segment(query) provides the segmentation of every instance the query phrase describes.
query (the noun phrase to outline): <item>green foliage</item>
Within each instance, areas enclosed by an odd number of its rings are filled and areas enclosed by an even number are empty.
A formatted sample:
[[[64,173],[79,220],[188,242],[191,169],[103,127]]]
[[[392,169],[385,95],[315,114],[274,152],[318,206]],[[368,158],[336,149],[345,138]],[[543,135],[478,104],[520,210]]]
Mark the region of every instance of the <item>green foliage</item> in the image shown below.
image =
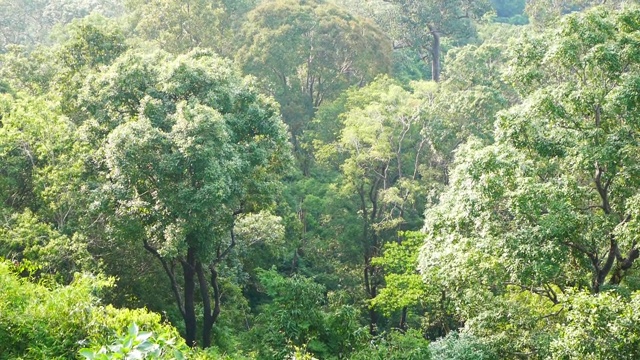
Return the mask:
[[[449,41],[454,45],[466,44],[474,41],[476,34],[475,24],[473,20],[481,18],[491,7],[489,1],[483,0],[466,1],[436,0],[421,1],[413,0],[395,0],[389,2],[394,6],[386,7],[386,13],[387,22],[391,24],[389,29],[394,39],[394,45],[398,47],[410,47],[422,59],[431,62],[431,79],[439,82],[441,69],[440,62],[444,52],[442,45]]]
[[[222,21],[227,15],[220,1],[175,1],[167,0],[145,1],[128,0],[127,5],[132,21],[135,33],[145,40],[155,42],[166,51],[179,54],[200,47],[212,48],[218,51],[222,49]]]
[[[15,213],[7,223],[0,227],[0,252],[7,259],[19,264],[25,262],[34,267],[28,273],[33,276],[48,274],[61,282],[66,283],[72,281],[74,272],[95,270],[95,265],[82,239],[77,236],[73,238],[61,234],[50,226],[40,221],[29,209],[22,213]]]
[[[3,261],[0,265],[0,285],[3,290],[0,294],[0,359],[63,359],[74,358],[82,343],[92,346],[107,343],[116,331],[126,328],[126,324],[136,322],[149,329],[175,337],[179,336],[175,330],[161,323],[159,315],[150,313],[145,310],[121,310],[100,305],[95,293],[112,284],[114,280],[86,275],[78,275],[70,285],[64,286],[53,284],[35,284],[20,278],[13,273],[19,269],[9,262]]]
[[[280,359],[284,358],[297,347],[303,346],[313,352],[322,352],[324,347],[319,338],[320,334],[324,330],[322,307],[324,300],[324,288],[310,279],[297,275],[287,278],[282,276],[273,269],[268,271],[262,270],[258,272],[259,281],[265,292],[273,301],[262,306],[260,312],[256,319],[257,324],[253,331],[259,336],[260,342],[258,349],[260,358],[269,359]]]
[[[132,360],[137,359],[172,359],[179,360],[186,359],[187,348],[182,344],[176,345],[175,339],[167,338],[165,334],[157,334],[148,331],[146,332],[140,330],[136,323],[132,323],[129,327],[127,334],[120,337],[111,344],[107,346],[102,346],[98,351],[87,348],[79,349],[79,354],[88,360],[99,360],[122,359]]]
[[[560,29],[518,45],[520,55],[512,60],[508,73],[523,98],[523,103],[499,114],[494,144],[487,146],[474,138],[459,148],[451,175],[451,185],[440,198],[440,204],[426,212],[425,231],[426,239],[419,259],[421,271],[428,285],[447,293],[465,323],[465,331],[485,341],[503,358],[513,358],[517,352],[540,358],[549,356],[549,347],[564,319],[559,307],[561,294],[574,287],[589,288],[594,294],[608,287],[636,290],[634,282],[625,282],[638,256],[636,236],[629,233],[638,191],[637,174],[637,115],[635,97],[627,89],[637,76],[639,57],[629,44],[637,39],[639,11],[635,8],[617,12],[597,8],[587,12],[566,17]],[[617,80],[605,84],[600,81],[604,78]]]
[[[639,357],[637,333],[640,208],[639,126],[640,12],[630,2],[612,1],[584,12],[601,1],[526,0],[526,12],[534,24],[524,27],[500,23],[523,23],[525,1],[309,0],[126,0],[124,18],[107,19],[123,10],[119,0],[0,0],[0,255],[8,260],[0,264],[0,359],[127,358],[243,358],[242,350],[256,359],[360,359],[623,359]],[[113,305],[149,306],[179,327],[169,327],[153,312],[113,308]],[[75,273],[87,270],[118,276],[115,281]],[[290,147],[295,148],[300,172],[290,172]],[[233,62],[213,53],[232,59],[253,78],[243,78]],[[187,349],[187,345],[209,347],[202,351]],[[112,305],[100,306],[98,293]]]
[[[526,2],[525,11],[534,24],[544,25],[547,24],[553,24],[557,22],[561,16],[572,12],[581,11],[596,6],[606,6],[612,8],[616,8],[627,3],[633,3],[626,0],[615,0],[611,1],[593,0],[563,0],[559,1],[551,0],[530,0]]]
[[[348,304],[348,297],[343,292],[331,292],[325,296],[325,288],[312,279],[299,275],[284,277],[272,269],[267,271],[259,269],[258,274],[261,288],[270,298],[269,302],[260,306],[255,326],[251,331],[251,339],[256,339],[254,347],[258,350],[259,358],[270,359],[280,359],[290,356],[313,356],[323,359],[346,355],[358,348],[368,336],[359,321],[361,315],[357,308]]]
[[[429,343],[418,330],[409,330],[405,333],[394,331],[388,333],[382,334],[369,343],[369,346],[365,347],[354,354],[350,358],[356,360],[426,360],[431,359],[431,354],[429,348]]]
[[[0,254],[17,261],[27,260],[40,267],[41,273],[54,274],[60,281],[69,282],[75,271],[94,269],[98,264],[90,256],[83,235],[77,232],[76,214],[81,212],[78,194],[82,186],[83,159],[81,153],[86,150],[74,136],[75,126],[57,112],[50,102],[21,95],[4,97],[4,108],[0,110],[3,125],[0,129],[0,158],[3,163],[0,174],[0,191],[3,203],[12,214],[5,217],[0,227]]]
[[[491,349],[480,340],[474,336],[463,333],[451,332],[446,336],[430,344],[430,349],[433,360],[494,360],[501,359]]]
[[[492,5],[496,12],[499,17],[509,18],[518,15],[522,15],[524,11],[526,0],[491,0]]]
[[[193,52],[174,61],[153,72],[167,79],[139,79],[163,88],[160,94],[154,88],[146,98],[130,99],[140,104],[141,115],[119,126],[110,133],[105,149],[107,162],[114,184],[113,190],[122,205],[120,216],[137,220],[139,225],[144,226],[149,241],[167,258],[172,258],[182,253],[186,246],[197,248],[203,258],[227,239],[219,238],[229,230],[233,212],[239,209],[258,209],[268,203],[278,183],[274,176],[287,165],[287,148],[285,131],[277,116],[277,111],[269,100],[256,94],[249,84],[243,84],[228,67],[228,63],[205,52]],[[176,97],[175,102],[163,103],[166,97]],[[120,64],[114,64],[114,71],[121,69]],[[187,236],[195,237],[185,244]],[[135,61],[146,61],[138,57]]]
[[[379,74],[388,72],[391,47],[386,37],[377,27],[362,19],[354,16],[334,4],[320,0],[307,1],[280,0],[264,2],[249,13],[243,31],[242,47],[236,57],[246,72],[260,77],[265,90],[272,94],[280,104],[282,114],[294,137],[301,135],[317,108],[324,102],[331,101],[350,86],[367,83]]]
[[[8,44],[20,44],[32,47],[48,40],[51,30],[57,25],[64,25],[75,19],[84,17],[92,13],[99,13],[105,16],[116,16],[122,11],[119,0],[1,0],[0,6],[0,53],[4,52]]]
[[[640,337],[637,330],[640,325],[637,314],[640,309],[640,293],[635,292],[630,296],[625,296],[613,291],[606,291],[596,295],[589,294],[584,292],[572,293],[567,297],[567,312],[566,317],[568,321],[559,328],[560,336],[551,344],[552,359],[574,359],[578,358],[591,360],[618,359],[634,359],[640,357]]]
[[[197,268],[201,300],[204,304],[205,328],[208,332],[219,314],[220,294],[215,292],[218,285],[216,267],[235,251],[236,245],[240,250],[260,241],[276,242],[283,229],[264,214],[246,215],[238,220],[239,237],[234,236],[236,216],[269,208],[278,191],[279,179],[288,168],[290,161],[286,130],[271,99],[258,94],[249,80],[242,79],[228,62],[204,50],[196,50],[171,60],[168,54],[158,53],[150,58],[134,52],[126,54],[112,65],[111,71],[94,82],[98,96],[89,95],[90,108],[96,110],[96,120],[114,128],[108,135],[103,149],[110,180],[106,187],[116,208],[113,222],[114,235],[133,242],[142,240],[142,246],[160,262],[169,278],[176,302],[184,319],[188,336],[195,336],[194,302],[181,299],[174,265],[180,263],[184,266],[182,275],[187,293],[195,293],[195,273]],[[215,299],[211,306],[208,283],[204,281],[204,269],[211,273]],[[262,220],[270,221],[274,228],[270,235],[264,228],[269,223]],[[105,111],[114,111],[117,117],[105,116]],[[98,105],[106,100],[106,110]],[[141,76],[137,69],[150,76]],[[101,129],[96,128],[99,139]],[[115,101],[107,101],[111,95]],[[132,68],[131,63],[140,64]]]
[[[371,302],[371,306],[378,308],[388,316],[394,312],[399,311],[405,308],[418,305],[423,301],[427,291],[427,286],[423,281],[422,277],[417,271],[417,259],[420,247],[423,241],[423,235],[420,233],[403,233],[401,242],[391,242],[384,245],[383,256],[371,259],[373,265],[382,267],[385,273],[385,286]]]

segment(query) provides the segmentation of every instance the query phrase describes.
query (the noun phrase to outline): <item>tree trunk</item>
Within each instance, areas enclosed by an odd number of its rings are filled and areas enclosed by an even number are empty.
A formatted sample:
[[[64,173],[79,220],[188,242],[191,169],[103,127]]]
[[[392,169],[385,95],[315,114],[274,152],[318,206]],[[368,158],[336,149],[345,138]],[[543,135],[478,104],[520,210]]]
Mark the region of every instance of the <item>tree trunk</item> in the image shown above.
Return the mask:
[[[209,307],[205,315],[203,329],[203,347],[207,347],[211,346],[211,341],[212,329],[216,322],[218,318],[221,311],[220,305],[221,301],[221,295],[219,287],[218,278],[218,274],[214,266],[210,266],[210,283],[212,287],[214,300],[213,308],[211,310],[210,301],[207,297]]]
[[[402,331],[406,331],[407,329],[407,317],[408,309],[405,305],[405,307],[403,307],[401,313],[401,317],[399,327]]]
[[[377,296],[377,285],[374,278],[375,276],[373,267],[369,263],[370,258],[365,263],[364,275],[365,289],[370,300]],[[370,335],[377,335],[377,330],[378,314],[373,308],[369,308],[369,315],[370,321],[369,325]]]
[[[204,271],[201,263],[199,261],[196,267],[199,285],[200,289],[201,298],[203,305],[203,318],[202,341],[202,347],[206,348],[211,346],[211,334],[213,325],[215,320],[213,318],[211,306],[211,302],[209,294],[209,287],[205,277]]]
[[[440,39],[440,35],[438,31],[430,25],[428,27],[431,34],[433,38],[433,44],[431,48],[432,64],[432,79],[435,83],[440,81],[440,74],[441,70],[440,57],[441,48]]]
[[[187,252],[187,259],[181,261],[183,269],[184,279],[184,308],[185,312],[183,317],[185,326],[186,334],[185,338],[187,345],[192,347],[196,346],[197,324],[195,310],[195,287],[196,289],[195,278],[196,272],[195,265],[196,267],[195,251],[190,247]]]

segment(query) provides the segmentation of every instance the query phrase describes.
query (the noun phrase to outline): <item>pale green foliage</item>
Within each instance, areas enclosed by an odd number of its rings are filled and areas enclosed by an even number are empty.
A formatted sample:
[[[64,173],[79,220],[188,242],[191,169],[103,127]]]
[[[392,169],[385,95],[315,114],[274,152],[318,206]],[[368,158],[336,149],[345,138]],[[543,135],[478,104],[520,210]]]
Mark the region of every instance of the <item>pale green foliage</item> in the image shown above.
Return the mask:
[[[158,334],[148,331],[141,331],[134,321],[129,327],[127,334],[119,338],[110,345],[101,347],[97,350],[86,348],[80,349],[79,353],[84,358],[88,360],[99,360],[122,359],[126,360],[153,359],[181,360],[186,359],[185,353],[187,350],[183,343],[176,346],[176,340],[171,338],[167,338],[165,334]]]
[[[412,93],[404,89],[392,80],[383,77],[365,88],[350,93],[346,111],[342,114],[343,126],[336,144],[331,144],[325,151],[332,148],[344,159],[340,167],[344,177],[342,192],[346,194],[353,192],[366,197],[366,203],[360,204],[361,210],[368,210],[360,215],[366,218],[370,214],[371,218],[365,219],[376,233],[397,228],[403,222],[412,220],[410,212],[404,213],[404,208],[413,209],[419,202],[424,190],[418,179],[427,175],[425,166],[431,150],[428,135],[428,118],[425,113],[430,101],[431,88],[422,92],[428,86],[416,84],[416,91]],[[378,213],[366,209],[379,204]],[[365,195],[371,190],[372,195]]]
[[[621,295],[613,291],[606,291],[594,296],[594,295],[582,292],[570,294],[567,298],[567,321],[559,329],[560,335],[551,345],[552,359],[582,359],[589,360],[622,359],[637,359],[640,355],[640,337],[638,330],[640,323],[638,316],[640,309],[640,293],[636,292],[629,297]]]
[[[429,348],[429,343],[418,330],[409,330],[405,333],[401,333],[397,331],[393,331],[381,335],[372,340],[366,347],[349,357],[354,360],[427,360],[431,359],[431,354]]]
[[[239,242],[239,246],[245,247],[249,247],[255,244],[261,243],[278,248],[284,244],[284,236],[285,230],[281,217],[273,215],[265,211],[260,212],[247,214],[238,218],[234,225],[237,238]]]
[[[430,350],[432,354],[432,359],[437,360],[498,360],[499,358],[495,353],[479,339],[473,336],[464,333],[460,334],[456,332],[450,332],[447,336],[436,341],[430,344]]]
[[[468,332],[493,344],[500,355],[508,358],[513,350],[544,359],[555,333],[550,329],[564,321],[558,307],[561,293],[572,287],[590,288],[594,294],[609,286],[636,290],[636,284],[625,281],[638,257],[637,234],[627,232],[636,226],[632,218],[640,184],[637,164],[638,102],[632,89],[638,75],[637,35],[640,30],[640,12],[635,8],[615,13],[602,7],[587,12],[566,17],[558,30],[518,45],[519,55],[513,59],[509,75],[524,99],[522,103],[499,115],[495,133],[496,142],[488,147],[475,139],[458,148],[451,176],[451,186],[441,197],[438,206],[426,212],[425,232],[426,238],[420,257],[420,269],[428,284],[442,290],[457,305]],[[521,289],[514,293],[511,284]]]
[[[51,31],[55,25],[64,25],[75,19],[84,17],[92,13],[99,13],[105,16],[114,16],[120,14],[122,10],[119,0],[1,0],[0,5],[0,53],[4,52],[7,44],[21,44],[31,46],[47,41]]]
[[[626,3],[633,3],[633,1],[623,0],[537,0],[527,0],[526,3],[525,12],[533,22],[540,25],[547,24],[552,24],[558,21],[561,16],[568,13],[587,9],[596,6],[602,5],[614,8],[619,7]]]
[[[489,298],[482,304],[477,304],[477,314],[466,322],[461,332],[479,340],[477,345],[488,354],[493,354],[498,358],[513,358],[520,354],[526,354],[534,358],[545,359],[550,355],[549,349],[550,343],[558,335],[557,329],[563,321],[563,305],[556,305],[541,293],[535,293],[511,285],[503,294]]]
[[[14,272],[20,269],[3,260],[0,264],[0,286],[3,290],[0,294],[0,359],[65,359],[74,358],[83,343],[93,347],[109,342],[114,332],[119,332],[132,322],[136,322],[148,329],[175,338],[179,337],[176,330],[161,323],[159,315],[143,310],[121,310],[108,306],[102,307],[95,295],[100,290],[113,284],[113,280],[87,275],[78,275],[70,285],[64,286],[53,284],[35,284],[18,277]],[[184,346],[184,342],[178,341],[179,346]]]
[[[145,1],[127,0],[127,6],[133,16],[134,31],[145,39],[157,43],[162,49],[174,53],[181,53],[199,47],[203,47],[222,50],[222,29],[221,24],[226,14],[220,1],[186,1],[164,0]]]

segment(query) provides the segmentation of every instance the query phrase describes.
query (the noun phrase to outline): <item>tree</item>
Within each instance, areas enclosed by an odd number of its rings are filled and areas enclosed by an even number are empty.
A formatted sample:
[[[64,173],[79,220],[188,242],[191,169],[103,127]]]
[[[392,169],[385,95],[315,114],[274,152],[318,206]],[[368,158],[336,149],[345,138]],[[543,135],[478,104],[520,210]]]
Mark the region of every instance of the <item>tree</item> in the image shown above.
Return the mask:
[[[340,175],[334,182],[343,201],[340,205],[354,219],[349,221],[352,227],[356,225],[361,229],[350,231],[347,241],[362,260],[357,264],[361,268],[364,287],[367,298],[372,299],[376,297],[382,280],[379,268],[371,263],[372,258],[379,256],[384,243],[396,238],[396,231],[415,229],[420,226],[419,214],[424,207],[424,199],[433,178],[429,167],[433,154],[427,122],[429,118],[425,114],[434,87],[429,84],[416,84],[411,93],[392,80],[383,76],[362,89],[354,90],[348,94],[344,111],[340,116],[342,123],[338,133],[339,137],[319,150],[317,155],[333,161],[328,163],[340,171]],[[370,333],[375,334],[378,315],[375,309],[370,308]]]
[[[221,0],[212,1],[198,0],[155,0],[151,1],[129,0],[127,6],[134,33],[148,41],[156,43],[163,50],[178,54],[197,48],[211,48],[221,55],[232,56],[237,47],[234,43],[234,34],[239,28],[244,16],[254,5],[254,0],[235,1]]]
[[[575,358],[596,359],[634,359],[640,356],[640,338],[637,331],[639,319],[636,315],[640,308],[640,294],[636,292],[628,296],[611,291],[601,293],[595,297],[587,293],[572,294],[567,300],[568,304],[567,321],[560,331],[561,335],[551,344],[552,354],[551,359],[571,359]]]
[[[543,24],[550,24],[557,21],[561,16],[571,12],[580,11],[596,6],[601,5],[612,7],[617,7],[627,2],[626,0],[615,0],[611,1],[601,0],[527,0],[526,2],[525,13],[531,18],[534,23]]]
[[[394,47],[410,47],[420,54],[423,60],[430,60],[432,69],[431,73],[432,81],[440,81],[442,49],[442,37],[451,38],[454,42],[461,43],[467,42],[474,37],[475,31],[473,21],[482,17],[491,7],[489,2],[484,0],[430,0],[426,1],[410,0],[388,0],[397,7],[390,15],[396,19],[391,22],[396,24],[395,39]]]
[[[382,256],[372,259],[372,264],[381,267],[385,273],[385,286],[371,302],[371,306],[382,311],[387,317],[396,312],[401,312],[398,328],[405,332],[408,328],[408,314],[411,308],[419,306],[428,295],[427,290],[421,276],[417,270],[417,259],[422,239],[421,232],[407,232],[402,234],[402,242],[390,242],[384,245]]]
[[[266,1],[249,13],[243,31],[242,47],[238,53],[237,58],[246,72],[257,76],[264,81],[264,87],[280,104],[284,120],[289,126],[296,151],[300,149],[299,138],[317,109],[323,103],[334,99],[349,86],[366,84],[379,74],[388,72],[391,45],[385,35],[371,23],[350,14],[341,8],[322,0],[299,1],[295,0]]]
[[[491,0],[492,5],[496,11],[497,15],[500,17],[511,17],[523,14],[525,7],[526,0]]]
[[[18,44],[30,47],[46,42],[54,26],[60,24],[64,25],[75,19],[82,18],[92,13],[99,13],[103,15],[112,17],[121,14],[122,8],[119,0],[38,0],[34,1],[20,0],[1,0],[0,5],[0,53],[6,52],[7,45]]]
[[[486,303],[496,298],[504,300],[509,287],[513,286],[545,299],[547,312],[531,310],[545,320],[560,317],[561,293],[575,287],[597,294],[609,287],[636,290],[635,281],[627,282],[628,275],[633,272],[640,254],[636,234],[638,191],[638,112],[637,89],[639,56],[636,35],[640,29],[640,11],[636,7],[614,13],[602,7],[568,16],[557,30],[522,42],[516,50],[509,73],[524,102],[498,115],[494,144],[487,146],[476,140],[471,140],[457,151],[449,189],[441,196],[439,205],[427,211],[424,230],[426,238],[421,254],[420,268],[428,282],[449,292],[469,326],[484,311]],[[531,347],[527,345],[521,349],[529,351]]]
[[[89,254],[82,234],[78,232],[77,217],[81,203],[75,194],[82,185],[82,160],[79,153],[86,150],[74,137],[75,126],[54,109],[51,102],[21,94],[13,96],[8,94],[1,97],[0,116],[2,123],[0,130],[0,211],[4,216],[0,226],[0,255],[18,262],[29,262],[36,267],[38,274],[54,275],[57,280],[67,283],[73,279],[74,272],[94,268],[96,264]]]
[[[235,235],[234,224],[239,215],[259,210],[270,204],[276,190],[278,174],[286,169],[289,150],[286,139],[286,132],[273,102],[260,95],[234,72],[231,64],[205,51],[198,50],[165,62],[166,55],[149,59],[130,54],[126,61],[136,61],[144,67],[153,68],[157,77],[144,79],[149,87],[147,92],[129,100],[138,105],[137,116],[133,113],[109,134],[104,148],[116,213],[117,227],[116,233],[129,239],[141,239],[143,247],[160,262],[170,280],[173,294],[185,324],[187,343],[192,346],[196,344],[196,334],[201,328],[203,348],[211,345],[211,330],[220,312],[218,265],[233,252],[238,240]],[[196,296],[203,306],[203,325],[197,327]],[[106,86],[113,76],[109,74],[97,82]],[[117,63],[111,71],[120,71]]]

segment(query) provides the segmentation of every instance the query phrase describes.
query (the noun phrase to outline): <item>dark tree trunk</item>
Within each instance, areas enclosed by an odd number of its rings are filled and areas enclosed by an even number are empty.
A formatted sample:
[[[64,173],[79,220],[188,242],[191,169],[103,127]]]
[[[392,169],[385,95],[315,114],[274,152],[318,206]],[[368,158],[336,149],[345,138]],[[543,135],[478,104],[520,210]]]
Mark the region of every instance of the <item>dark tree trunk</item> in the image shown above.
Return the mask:
[[[201,298],[203,305],[203,318],[202,341],[202,347],[206,348],[211,346],[211,334],[214,321],[211,308],[211,303],[209,293],[209,287],[205,277],[204,271],[201,263],[199,261],[196,267]]]
[[[369,299],[374,299],[377,295],[377,286],[374,279],[373,269],[370,265],[366,265],[365,270],[365,284]],[[369,309],[369,319],[370,317],[369,330],[371,335],[377,335],[377,329],[378,315],[376,311],[371,307]]]
[[[205,304],[205,309],[203,329],[203,347],[206,348],[211,346],[212,338],[212,330],[219,316],[221,310],[220,306],[221,298],[217,272],[212,265],[210,268],[210,284],[213,290],[213,298],[214,296],[213,308],[211,308],[211,303],[208,290],[206,293],[206,301],[203,294],[203,301]],[[202,271],[202,279],[201,284],[209,289],[205,281],[204,280],[204,274]]]
[[[364,274],[364,278],[365,290],[369,299],[373,299],[377,296],[377,292],[376,271],[375,267],[370,265],[371,256],[367,256],[365,260]],[[371,335],[376,335],[377,333],[378,314],[372,307],[369,310],[369,330]]]
[[[197,324],[195,310],[195,291],[196,285],[195,280],[196,270],[195,268],[196,264],[195,251],[190,247],[187,252],[187,258],[180,263],[182,263],[184,278],[184,320],[186,335],[185,339],[187,344],[192,347],[196,346]]]
[[[440,37],[438,30],[431,26],[428,26],[430,33],[433,38],[433,44],[431,48],[432,66],[432,80],[436,82],[440,82],[440,74],[441,70],[440,57],[441,48]]]
[[[406,331],[407,329],[407,317],[408,309],[406,306],[402,308],[400,322],[399,327],[402,331]]]

